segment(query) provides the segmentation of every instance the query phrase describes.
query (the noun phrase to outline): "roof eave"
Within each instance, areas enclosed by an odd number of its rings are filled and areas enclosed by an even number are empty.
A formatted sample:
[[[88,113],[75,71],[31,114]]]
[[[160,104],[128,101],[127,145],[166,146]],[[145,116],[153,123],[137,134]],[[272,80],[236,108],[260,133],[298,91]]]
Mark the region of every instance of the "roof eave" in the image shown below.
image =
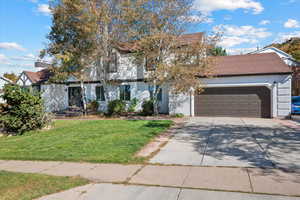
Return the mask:
[[[270,72],[268,73],[261,73],[245,74],[223,74],[215,75],[211,76],[214,78],[223,77],[229,77],[244,76],[257,76],[272,75],[290,75],[293,73],[291,72]],[[207,77],[201,76],[198,77],[201,78],[205,78]]]

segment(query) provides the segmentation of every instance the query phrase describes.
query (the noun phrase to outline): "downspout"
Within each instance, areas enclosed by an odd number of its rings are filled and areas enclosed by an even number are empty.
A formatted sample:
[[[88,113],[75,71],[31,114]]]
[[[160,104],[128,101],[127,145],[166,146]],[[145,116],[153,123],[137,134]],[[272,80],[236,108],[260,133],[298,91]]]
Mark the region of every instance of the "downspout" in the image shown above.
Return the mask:
[[[192,117],[192,91],[190,91],[190,117]]]

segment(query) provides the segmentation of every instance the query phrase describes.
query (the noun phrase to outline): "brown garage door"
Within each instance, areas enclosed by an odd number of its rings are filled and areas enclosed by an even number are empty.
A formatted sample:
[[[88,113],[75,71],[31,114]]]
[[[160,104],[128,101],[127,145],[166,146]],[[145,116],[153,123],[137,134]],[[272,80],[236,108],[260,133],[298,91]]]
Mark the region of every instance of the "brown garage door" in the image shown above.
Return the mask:
[[[271,118],[271,99],[270,90],[265,87],[232,87],[228,88],[207,88],[201,93],[195,95],[195,116],[221,116],[244,117],[254,117]]]

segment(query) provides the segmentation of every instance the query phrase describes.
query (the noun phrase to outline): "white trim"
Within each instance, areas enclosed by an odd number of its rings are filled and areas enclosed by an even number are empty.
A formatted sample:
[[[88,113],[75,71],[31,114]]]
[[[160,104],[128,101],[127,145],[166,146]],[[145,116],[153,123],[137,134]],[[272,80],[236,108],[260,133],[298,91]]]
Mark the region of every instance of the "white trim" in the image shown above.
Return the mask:
[[[1,79],[4,81],[8,83],[12,83],[12,81],[4,77],[0,76],[0,80]]]
[[[266,50],[271,49],[280,53],[286,56],[287,57],[291,58],[294,62],[296,60],[289,54],[275,47],[271,46],[271,47],[264,48],[257,50],[253,52],[248,53],[250,54],[254,54],[259,53]]]
[[[273,86],[273,84],[267,83],[246,83],[240,84],[241,83],[237,84],[209,84],[202,86],[205,88],[223,87],[246,87],[263,86],[268,87],[270,90]]]

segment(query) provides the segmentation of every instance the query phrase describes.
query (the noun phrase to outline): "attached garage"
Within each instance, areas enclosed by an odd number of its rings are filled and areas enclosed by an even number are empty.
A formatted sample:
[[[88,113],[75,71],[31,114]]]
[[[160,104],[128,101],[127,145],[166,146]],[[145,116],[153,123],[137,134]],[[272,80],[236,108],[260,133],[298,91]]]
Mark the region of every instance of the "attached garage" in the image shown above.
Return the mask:
[[[174,95],[170,94],[169,106],[170,110],[170,114],[182,113],[187,116],[209,116],[244,117],[267,118],[285,118],[290,116],[291,112],[291,86],[292,72],[288,65],[285,64],[276,53],[265,53],[261,54],[254,54],[216,57],[216,64],[213,69],[213,78],[200,78],[205,90],[199,94],[191,92],[190,95]]]
[[[198,94],[197,92],[195,95],[195,102],[194,104],[195,116],[218,116],[241,117],[254,117],[271,118],[271,94],[270,90],[266,87],[261,87],[243,87],[209,88],[205,88],[203,93]]]

